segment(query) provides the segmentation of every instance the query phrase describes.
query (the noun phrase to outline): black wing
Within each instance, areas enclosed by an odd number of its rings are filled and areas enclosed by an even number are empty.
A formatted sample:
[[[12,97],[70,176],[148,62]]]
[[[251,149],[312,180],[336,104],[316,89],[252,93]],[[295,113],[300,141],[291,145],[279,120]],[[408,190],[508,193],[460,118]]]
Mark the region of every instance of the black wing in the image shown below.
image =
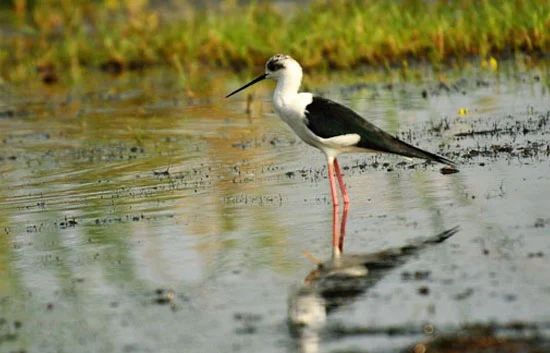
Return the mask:
[[[314,96],[312,102],[306,108],[306,115],[308,127],[313,133],[322,138],[328,138],[348,134],[357,134],[361,137],[356,146],[366,149],[412,157],[436,161],[445,164],[454,166],[453,162],[445,158],[420,149],[400,140],[365,120],[359,115],[352,110],[331,100],[320,97]]]

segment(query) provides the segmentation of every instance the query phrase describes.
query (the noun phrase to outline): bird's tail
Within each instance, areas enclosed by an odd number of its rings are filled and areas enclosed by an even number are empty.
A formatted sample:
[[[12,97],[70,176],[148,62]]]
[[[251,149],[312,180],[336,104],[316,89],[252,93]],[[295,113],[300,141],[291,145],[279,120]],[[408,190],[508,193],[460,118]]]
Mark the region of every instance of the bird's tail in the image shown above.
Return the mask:
[[[395,151],[390,151],[390,152],[408,157],[415,158],[419,158],[445,164],[454,168],[456,167],[456,163],[446,158],[424,150],[407,143],[403,141],[399,140],[399,143]]]

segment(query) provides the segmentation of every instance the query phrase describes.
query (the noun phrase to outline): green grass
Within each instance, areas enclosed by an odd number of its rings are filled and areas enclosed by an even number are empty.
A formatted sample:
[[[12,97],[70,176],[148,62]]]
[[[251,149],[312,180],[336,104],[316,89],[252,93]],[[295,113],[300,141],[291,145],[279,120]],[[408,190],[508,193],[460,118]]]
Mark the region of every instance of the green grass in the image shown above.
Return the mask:
[[[306,68],[319,70],[356,68],[366,64],[385,66],[413,61],[425,61],[438,65],[454,62],[459,63],[473,56],[484,58],[520,52],[538,54],[550,51],[550,2],[537,0],[469,0],[427,1],[423,0],[311,1],[307,6],[301,5],[288,13],[269,4],[253,2],[239,6],[235,0],[200,9],[180,4],[176,11],[150,7],[147,0],[99,0],[95,1],[59,0],[11,0],[11,6],[4,6],[0,15],[7,35],[0,35],[0,74],[7,81],[25,80],[38,67],[77,79],[86,68],[101,68],[115,72],[152,65],[171,65],[181,75],[203,69],[222,68],[241,70],[262,65],[268,57],[277,52],[289,53],[297,58]]]

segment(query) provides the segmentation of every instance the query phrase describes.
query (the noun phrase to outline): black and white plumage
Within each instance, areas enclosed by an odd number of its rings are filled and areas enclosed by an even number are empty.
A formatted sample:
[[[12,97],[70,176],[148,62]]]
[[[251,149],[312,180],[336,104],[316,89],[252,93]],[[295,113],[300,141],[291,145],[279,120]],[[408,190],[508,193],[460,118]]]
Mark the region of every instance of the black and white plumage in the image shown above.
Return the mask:
[[[350,152],[382,152],[396,154],[408,157],[420,158],[454,166],[451,160],[420,149],[400,140],[365,120],[352,110],[331,100],[316,96],[310,93],[298,92],[303,74],[302,69],[298,62],[289,56],[279,54],[270,58],[265,65],[265,73],[225,97],[231,96],[252,85],[267,78],[277,80],[277,85],[274,92],[273,103],[277,115],[290,126],[297,135],[305,142],[323,151],[327,158],[333,205],[338,206],[334,176],[336,174],[345,205],[349,203],[349,198],[346,192],[337,158],[338,154]]]
[[[445,158],[420,149],[400,140],[367,121],[350,109],[331,100],[316,96],[313,96],[312,103],[306,106],[306,123],[309,129],[316,135],[323,138],[328,138],[345,135],[352,133],[358,134],[360,138],[355,146],[364,151],[393,153],[399,155],[436,161],[444,164],[453,165],[453,162]],[[334,117],[343,117],[340,119],[334,119]]]

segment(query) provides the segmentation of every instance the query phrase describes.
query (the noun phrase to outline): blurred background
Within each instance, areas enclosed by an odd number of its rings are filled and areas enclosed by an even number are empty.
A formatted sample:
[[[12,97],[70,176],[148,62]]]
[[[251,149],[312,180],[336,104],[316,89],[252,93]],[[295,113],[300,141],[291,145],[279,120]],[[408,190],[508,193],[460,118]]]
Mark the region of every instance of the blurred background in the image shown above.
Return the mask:
[[[0,6],[0,73],[7,81],[20,82],[26,80],[37,70],[41,71],[44,81],[80,80],[83,70],[98,69],[113,73],[129,70],[139,70],[150,66],[167,65],[184,78],[190,79],[201,74],[201,70],[224,69],[240,71],[261,66],[273,53],[284,52],[293,55],[309,70],[357,69],[370,65],[386,68],[403,67],[416,63],[429,63],[437,68],[466,65],[472,59],[483,60],[485,65],[495,65],[491,60],[513,57],[519,53],[529,62],[547,54],[550,43],[548,36],[549,4],[537,0],[517,1],[500,0],[475,2],[470,0],[432,1],[421,0],[331,1],[195,1],[101,0],[89,1],[59,0],[4,0]]]

